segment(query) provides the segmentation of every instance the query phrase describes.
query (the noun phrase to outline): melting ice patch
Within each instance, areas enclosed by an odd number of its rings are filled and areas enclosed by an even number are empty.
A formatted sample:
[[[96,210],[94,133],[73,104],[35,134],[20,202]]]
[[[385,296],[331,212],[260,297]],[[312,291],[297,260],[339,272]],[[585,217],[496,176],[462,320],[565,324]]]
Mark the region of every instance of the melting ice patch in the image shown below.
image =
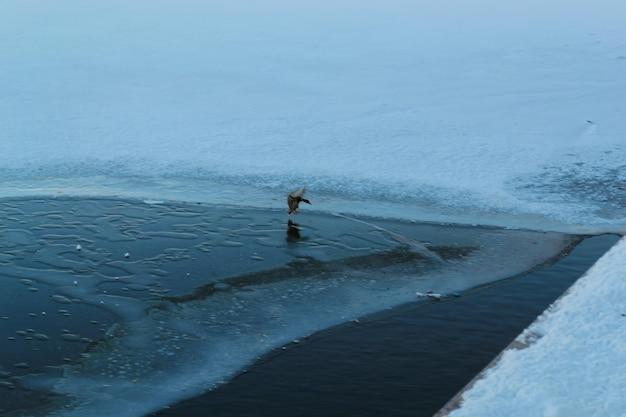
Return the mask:
[[[578,211],[578,217],[585,217],[589,218],[598,217],[617,224],[626,222],[626,165],[624,161],[624,147],[617,147],[613,150],[605,150],[601,151],[588,149],[588,153],[595,154],[591,161],[583,155],[571,153],[566,156],[570,159],[570,164],[546,166],[538,173],[526,178],[521,178],[511,183],[520,196],[528,201],[550,205],[570,211]]]
[[[287,225],[284,212],[183,204],[154,204],[116,200],[9,200],[0,204],[4,228],[12,238],[5,248],[6,257],[0,264],[0,283],[24,302],[2,304],[2,315],[11,327],[2,327],[13,339],[1,349],[40,360],[25,369],[13,367],[18,360],[0,364],[8,372],[1,377],[19,393],[26,386],[54,394],[42,410],[26,397],[19,403],[1,403],[5,413],[64,416],[139,416],[223,383],[264,354],[320,330],[406,302],[428,302],[415,294],[431,292],[444,295],[522,273],[552,259],[577,241],[563,234],[444,226],[316,214],[298,217],[299,225]],[[34,334],[45,334],[49,340],[33,340]],[[62,350],[48,352],[46,347],[59,345]],[[27,313],[36,306],[36,317]]]

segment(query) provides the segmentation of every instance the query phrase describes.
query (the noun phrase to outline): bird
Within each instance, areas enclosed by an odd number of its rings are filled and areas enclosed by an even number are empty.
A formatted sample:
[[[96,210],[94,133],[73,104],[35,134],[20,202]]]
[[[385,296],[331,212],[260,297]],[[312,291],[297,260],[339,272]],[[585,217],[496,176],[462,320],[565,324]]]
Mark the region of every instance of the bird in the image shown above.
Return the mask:
[[[303,198],[306,188],[302,187],[288,194],[287,201],[288,206],[289,210],[289,214],[296,214],[299,207],[300,201],[308,204],[313,204],[307,199]]]

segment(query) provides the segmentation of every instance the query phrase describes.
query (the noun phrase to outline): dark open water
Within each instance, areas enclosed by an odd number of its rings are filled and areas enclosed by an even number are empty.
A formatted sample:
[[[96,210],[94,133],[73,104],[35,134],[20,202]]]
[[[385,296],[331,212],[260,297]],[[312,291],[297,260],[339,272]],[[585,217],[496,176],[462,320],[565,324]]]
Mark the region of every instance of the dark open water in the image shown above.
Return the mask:
[[[552,233],[438,225],[338,216],[308,212],[296,217],[301,226],[288,225],[286,212],[177,203],[154,205],[116,199],[25,199],[0,202],[0,415],[15,417],[59,415],[77,417],[134,417],[212,386],[217,389],[154,415],[160,417],[249,416],[431,416],[607,250],[618,238],[606,235],[583,240],[570,255],[566,253],[581,238]],[[463,292],[456,298],[452,293],[521,273],[537,265],[532,271],[490,286]],[[414,295],[430,290],[450,295],[437,303]],[[249,366],[249,371],[231,380],[232,373]],[[257,356],[284,345],[258,360]]]
[[[585,240],[568,255],[554,264],[520,276],[467,292],[460,297],[425,304],[415,303],[373,316],[358,324],[343,325],[323,332],[285,350],[275,351],[248,372],[239,376],[231,382],[199,397],[182,402],[151,417],[381,417],[430,417],[478,373],[550,304],[555,300],[605,252],[619,239],[615,236],[597,236]]]

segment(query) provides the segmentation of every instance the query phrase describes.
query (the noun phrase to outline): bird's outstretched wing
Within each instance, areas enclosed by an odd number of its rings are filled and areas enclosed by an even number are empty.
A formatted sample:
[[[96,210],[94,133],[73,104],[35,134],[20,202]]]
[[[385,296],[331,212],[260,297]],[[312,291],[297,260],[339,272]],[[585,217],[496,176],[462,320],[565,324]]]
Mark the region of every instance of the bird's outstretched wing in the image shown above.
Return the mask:
[[[294,198],[303,197],[303,196],[305,192],[305,187],[303,187],[289,193],[289,197]]]

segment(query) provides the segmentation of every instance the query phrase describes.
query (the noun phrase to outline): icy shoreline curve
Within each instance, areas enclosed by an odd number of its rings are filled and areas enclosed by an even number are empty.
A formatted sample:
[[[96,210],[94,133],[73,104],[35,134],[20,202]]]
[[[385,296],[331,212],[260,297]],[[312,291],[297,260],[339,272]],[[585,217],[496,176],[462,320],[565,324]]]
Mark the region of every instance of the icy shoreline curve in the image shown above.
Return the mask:
[[[240,207],[285,210],[286,204],[284,191],[288,186],[278,189],[267,189],[259,186],[224,184],[209,180],[153,178],[149,180],[134,177],[126,178],[97,176],[95,177],[55,178],[5,181],[0,184],[0,199],[46,197],[72,197],[95,198],[108,197],[138,200],[151,204],[159,204],[169,201]],[[606,233],[622,233],[626,231],[626,224],[613,216],[616,212],[610,213],[610,219],[601,216],[582,219],[559,215],[576,209],[572,203],[556,205],[549,210],[536,212],[503,210],[487,207],[480,209],[460,203],[456,206],[444,206],[440,204],[417,201],[390,201],[320,193],[313,190],[309,193],[315,201],[314,205],[307,208],[307,212],[330,213],[339,213],[389,219],[443,224],[481,226],[586,235]]]
[[[519,416],[618,417],[626,415],[623,394],[626,390],[626,349],[624,345],[626,338],[626,237],[622,239],[608,252],[550,308],[532,325],[521,334],[512,345],[463,392],[443,409],[437,417],[474,417]]]

